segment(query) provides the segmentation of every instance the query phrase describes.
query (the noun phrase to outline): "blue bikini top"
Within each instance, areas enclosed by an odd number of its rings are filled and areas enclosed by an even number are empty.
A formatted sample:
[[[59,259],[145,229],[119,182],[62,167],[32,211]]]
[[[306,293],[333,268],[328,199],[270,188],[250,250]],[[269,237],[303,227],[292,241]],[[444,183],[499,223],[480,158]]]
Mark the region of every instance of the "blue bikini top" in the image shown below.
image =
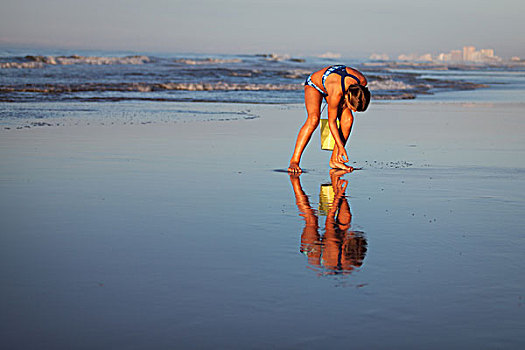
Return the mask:
[[[345,84],[344,79],[348,76],[356,80],[359,85],[361,85],[361,83],[358,77],[354,75],[347,72],[346,70],[346,66],[342,65],[336,65],[328,68],[325,72],[322,77],[322,83],[325,90],[326,90],[325,83],[326,78],[331,74],[333,73],[337,74],[341,76],[341,84],[343,95],[345,92]]]

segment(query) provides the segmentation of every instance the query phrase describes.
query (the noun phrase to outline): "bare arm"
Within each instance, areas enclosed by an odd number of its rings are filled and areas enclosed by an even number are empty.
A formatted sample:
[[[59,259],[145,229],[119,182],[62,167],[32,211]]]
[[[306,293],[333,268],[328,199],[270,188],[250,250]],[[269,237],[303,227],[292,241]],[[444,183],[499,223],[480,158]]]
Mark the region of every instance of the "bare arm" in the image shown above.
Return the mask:
[[[341,205],[346,201],[345,196],[345,192],[349,181],[340,179],[341,174],[340,176],[334,175],[336,176],[331,176],[332,180],[332,184],[334,191],[334,198],[327,216],[326,223],[329,223],[333,225],[336,221],[336,216],[340,214],[338,213],[341,208]]]
[[[338,118],[340,99],[342,98],[342,94],[340,93],[338,94],[330,95],[327,101],[328,105],[328,122],[330,131],[341,153],[338,156],[338,161],[343,163],[348,161],[348,156],[344,147],[344,144],[340,136],[339,130],[337,126],[337,116]]]

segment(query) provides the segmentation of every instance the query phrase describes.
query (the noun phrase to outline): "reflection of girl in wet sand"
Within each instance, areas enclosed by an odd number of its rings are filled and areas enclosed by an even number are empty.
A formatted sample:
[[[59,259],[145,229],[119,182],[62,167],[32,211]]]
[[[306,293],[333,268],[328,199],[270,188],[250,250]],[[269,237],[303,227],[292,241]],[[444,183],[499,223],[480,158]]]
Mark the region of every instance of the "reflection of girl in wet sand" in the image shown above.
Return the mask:
[[[367,249],[367,243],[362,232],[350,231],[352,215],[345,194],[348,181],[340,178],[346,171],[331,170],[330,174],[334,193],[334,198],[326,219],[324,237],[319,234],[318,218],[315,210],[311,207],[308,197],[302,189],[299,176],[291,175],[290,178],[298,208],[305,220],[305,225],[301,238],[301,252],[308,256],[308,263],[316,267],[328,269],[328,274],[349,273],[357,267],[362,265]]]

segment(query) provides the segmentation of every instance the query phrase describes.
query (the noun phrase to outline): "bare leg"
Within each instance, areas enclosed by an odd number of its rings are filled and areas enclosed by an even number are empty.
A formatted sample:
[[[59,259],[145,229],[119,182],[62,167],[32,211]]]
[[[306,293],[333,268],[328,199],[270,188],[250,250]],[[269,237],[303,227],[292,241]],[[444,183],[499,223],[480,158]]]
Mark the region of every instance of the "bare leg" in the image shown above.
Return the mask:
[[[305,104],[307,112],[307,119],[305,123],[301,128],[298,135],[294,151],[289,166],[288,171],[292,173],[301,173],[302,171],[299,165],[302,154],[311,137],[311,136],[319,124],[320,116],[320,108],[323,97],[317,90],[310,86],[305,86]]]
[[[322,255],[321,246],[321,237],[319,234],[319,229],[318,218],[315,210],[312,209],[308,197],[301,187],[300,179],[298,174],[290,174],[290,179],[295,196],[297,207],[305,221],[305,225],[301,237],[301,252],[306,253],[308,257],[308,262],[314,266],[321,267],[321,253]]]
[[[353,115],[350,109],[346,108],[341,112],[340,125],[341,137],[344,145],[345,145],[349,137],[352,128],[353,122]],[[353,169],[352,167],[338,161],[337,161],[339,153],[339,147],[335,144],[329,164],[331,168],[347,170],[348,171],[352,171]]]

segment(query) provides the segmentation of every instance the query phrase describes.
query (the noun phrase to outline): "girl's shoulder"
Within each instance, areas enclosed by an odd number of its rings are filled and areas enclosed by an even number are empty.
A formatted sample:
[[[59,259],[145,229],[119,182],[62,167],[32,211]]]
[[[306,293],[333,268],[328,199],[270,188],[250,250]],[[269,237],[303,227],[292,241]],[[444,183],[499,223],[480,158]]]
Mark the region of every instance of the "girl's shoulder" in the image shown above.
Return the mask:
[[[360,85],[365,86],[367,85],[367,80],[365,76],[358,70],[352,67],[347,66],[347,72],[352,74],[358,77],[360,82]]]

